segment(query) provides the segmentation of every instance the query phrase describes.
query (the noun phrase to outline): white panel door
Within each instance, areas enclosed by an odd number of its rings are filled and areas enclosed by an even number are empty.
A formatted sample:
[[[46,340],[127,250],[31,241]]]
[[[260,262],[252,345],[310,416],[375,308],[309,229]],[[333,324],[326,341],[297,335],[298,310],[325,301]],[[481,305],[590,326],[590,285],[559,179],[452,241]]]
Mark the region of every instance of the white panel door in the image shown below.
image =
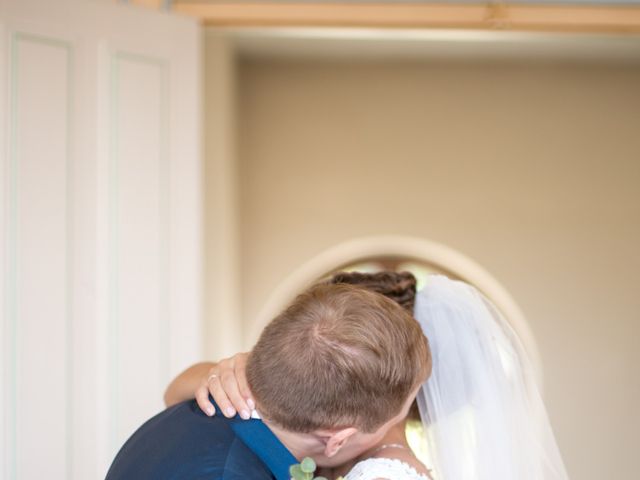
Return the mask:
[[[145,420],[162,409],[162,393],[171,376],[200,357],[200,307],[201,221],[199,135],[199,27],[191,20],[104,1],[78,0],[0,0],[0,120],[2,259],[0,280],[2,313],[0,479],[76,479],[102,478],[120,444]]]

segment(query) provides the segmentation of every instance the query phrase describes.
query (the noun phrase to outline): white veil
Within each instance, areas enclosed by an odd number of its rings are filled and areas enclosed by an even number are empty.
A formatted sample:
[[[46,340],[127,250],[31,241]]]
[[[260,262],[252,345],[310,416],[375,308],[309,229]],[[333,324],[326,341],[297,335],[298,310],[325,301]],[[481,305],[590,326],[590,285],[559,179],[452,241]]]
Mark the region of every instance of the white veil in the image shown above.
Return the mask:
[[[474,288],[465,283],[435,274],[417,295],[414,313],[429,341],[433,358],[433,372],[421,389],[417,398],[435,480],[568,480],[567,475],[546,414],[527,355],[514,331],[491,303]]]

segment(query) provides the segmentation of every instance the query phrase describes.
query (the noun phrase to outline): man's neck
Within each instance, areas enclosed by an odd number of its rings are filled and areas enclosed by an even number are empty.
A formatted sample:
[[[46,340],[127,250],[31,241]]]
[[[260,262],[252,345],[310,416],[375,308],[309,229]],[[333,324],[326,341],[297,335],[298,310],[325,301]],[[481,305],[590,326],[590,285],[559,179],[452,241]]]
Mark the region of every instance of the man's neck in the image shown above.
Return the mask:
[[[278,439],[291,453],[299,461],[306,457],[312,457],[322,454],[324,450],[324,445],[319,438],[311,434],[307,434],[288,431],[276,425],[263,418],[263,423],[267,426]]]

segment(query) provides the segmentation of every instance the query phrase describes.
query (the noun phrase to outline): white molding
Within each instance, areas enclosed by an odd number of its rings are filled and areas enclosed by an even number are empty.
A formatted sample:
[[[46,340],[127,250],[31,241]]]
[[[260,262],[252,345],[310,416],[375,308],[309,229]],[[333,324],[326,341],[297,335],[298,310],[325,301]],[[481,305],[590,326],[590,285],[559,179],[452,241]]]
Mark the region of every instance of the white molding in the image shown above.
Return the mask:
[[[437,242],[409,236],[383,235],[352,239],[321,252],[294,271],[282,281],[269,297],[249,329],[246,345],[254,345],[263,328],[299,293],[318,279],[335,270],[373,257],[384,256],[398,256],[419,260],[435,266],[460,278],[474,285],[486,295],[506,317],[518,335],[531,359],[539,386],[542,387],[542,370],[539,351],[532,332],[522,311],[505,287],[478,263],[458,251]]]
[[[124,61],[157,70],[159,88],[158,107],[161,116],[157,119],[157,125],[143,125],[144,129],[157,128],[159,141],[157,163],[158,192],[157,205],[159,210],[158,223],[158,257],[157,262],[160,274],[158,280],[159,295],[157,327],[160,343],[157,347],[157,376],[161,383],[168,383],[170,379],[170,300],[171,259],[170,245],[171,221],[170,217],[171,207],[169,151],[169,117],[170,113],[168,89],[170,68],[168,59],[120,49],[111,52],[110,73],[111,84],[109,93],[110,113],[109,130],[110,138],[108,204],[109,213],[108,240],[109,278],[107,282],[109,315],[107,328],[108,334],[108,359],[106,363],[108,372],[110,405],[108,422],[110,429],[109,451],[117,451],[122,442],[121,421],[122,413],[119,408],[121,378],[123,374],[118,365],[121,356],[120,345],[123,326],[118,314],[120,293],[119,278],[120,255],[117,246],[122,225],[118,216],[121,169],[127,169],[128,165],[119,163],[119,120],[120,68]],[[148,378],[153,378],[152,372],[148,372]]]
[[[7,268],[3,282],[6,288],[4,301],[7,308],[5,331],[8,341],[7,354],[12,357],[4,363],[9,378],[2,378],[8,395],[7,403],[8,419],[5,425],[8,434],[3,436],[7,445],[5,462],[7,478],[16,478],[19,472],[16,433],[18,422],[16,406],[18,399],[17,383],[19,338],[20,326],[18,306],[19,287],[20,241],[17,223],[20,216],[20,205],[18,205],[18,175],[20,156],[17,143],[18,131],[17,116],[19,111],[18,92],[19,44],[25,42],[65,50],[67,100],[65,124],[66,137],[65,142],[64,173],[65,265],[64,292],[65,318],[64,323],[65,335],[64,357],[65,399],[65,411],[57,413],[64,416],[66,434],[64,444],[66,478],[71,478],[72,462],[72,424],[71,417],[73,412],[71,366],[73,361],[72,344],[73,291],[70,255],[72,250],[73,216],[70,212],[73,197],[72,162],[74,89],[73,88],[73,62],[74,50],[71,42],[62,36],[37,33],[23,29],[8,29],[10,54],[7,71],[9,75],[8,122],[7,161],[5,169],[9,183],[7,193],[10,197],[6,202],[8,224],[6,229],[7,253]]]

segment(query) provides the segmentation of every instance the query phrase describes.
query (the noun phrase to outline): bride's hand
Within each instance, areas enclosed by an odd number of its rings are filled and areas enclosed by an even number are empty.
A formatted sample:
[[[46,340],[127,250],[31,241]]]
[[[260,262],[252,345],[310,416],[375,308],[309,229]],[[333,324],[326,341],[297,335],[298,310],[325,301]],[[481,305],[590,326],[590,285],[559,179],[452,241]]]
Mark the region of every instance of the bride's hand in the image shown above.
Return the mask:
[[[231,418],[238,412],[241,418],[249,420],[252,411],[255,407],[245,374],[248,353],[240,353],[222,360],[209,369],[207,375],[203,377],[195,393],[196,400],[200,408],[209,416],[215,413],[214,407],[209,400],[210,393],[225,416]]]

